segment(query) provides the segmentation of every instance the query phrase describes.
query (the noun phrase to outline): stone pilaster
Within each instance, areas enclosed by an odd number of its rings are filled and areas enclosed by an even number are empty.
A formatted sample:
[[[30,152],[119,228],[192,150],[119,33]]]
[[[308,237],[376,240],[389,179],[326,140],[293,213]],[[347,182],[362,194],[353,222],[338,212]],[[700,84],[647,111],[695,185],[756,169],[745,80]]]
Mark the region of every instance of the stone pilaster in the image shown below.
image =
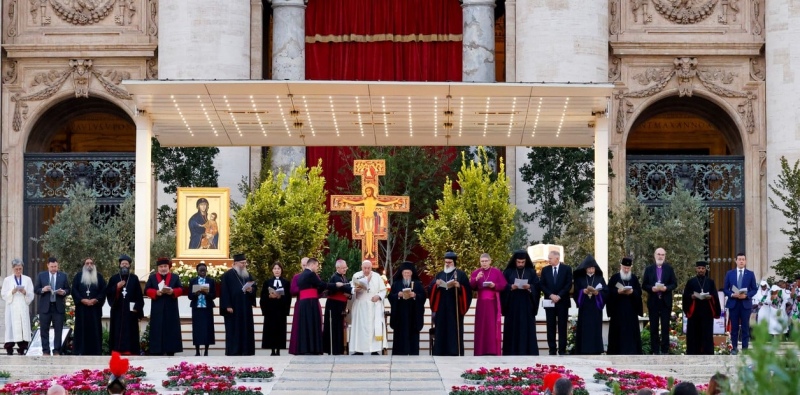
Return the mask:
[[[800,10],[791,0],[772,0],[766,2],[765,22],[766,38],[766,91],[767,147],[766,163],[768,184],[774,184],[781,171],[779,159],[784,155],[791,165],[800,158],[800,117],[796,114],[800,104],[800,43],[797,39],[797,33],[800,28]],[[788,238],[780,232],[780,228],[787,227],[786,218],[778,211],[768,208],[767,213],[768,232],[767,261],[771,263],[785,254],[788,246]],[[767,195],[774,197],[773,193]]]
[[[270,0],[273,11],[273,27],[272,80],[305,80],[305,18],[306,0]],[[305,158],[305,147],[300,146],[274,147],[271,152],[272,169],[288,172],[294,167],[300,164]]]
[[[495,0],[462,0],[463,20],[462,80],[466,82],[495,82],[495,55],[494,16]]]

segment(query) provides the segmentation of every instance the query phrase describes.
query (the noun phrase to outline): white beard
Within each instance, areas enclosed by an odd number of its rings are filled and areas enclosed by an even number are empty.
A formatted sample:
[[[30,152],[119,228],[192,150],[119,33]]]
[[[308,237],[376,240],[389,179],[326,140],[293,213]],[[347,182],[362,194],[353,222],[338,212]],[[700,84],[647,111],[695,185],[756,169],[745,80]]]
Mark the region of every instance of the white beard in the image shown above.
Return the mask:
[[[97,270],[93,270],[89,271],[85,266],[82,271],[81,282],[82,284],[89,288],[92,286],[97,286],[98,282]]]
[[[238,269],[239,268],[234,268],[239,276],[242,278],[249,278],[249,273],[246,268]]]
[[[620,272],[620,279],[624,281],[630,281],[632,277],[632,272],[628,272],[627,274],[623,272]]]
[[[446,267],[443,269],[444,273],[449,274],[453,272],[456,269],[455,266],[451,266],[453,267]]]

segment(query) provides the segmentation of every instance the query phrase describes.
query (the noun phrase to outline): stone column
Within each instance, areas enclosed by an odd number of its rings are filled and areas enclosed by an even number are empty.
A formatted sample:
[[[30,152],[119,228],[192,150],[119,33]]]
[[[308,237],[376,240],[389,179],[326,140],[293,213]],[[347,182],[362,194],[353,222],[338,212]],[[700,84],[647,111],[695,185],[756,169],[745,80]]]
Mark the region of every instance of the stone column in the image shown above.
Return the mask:
[[[608,270],[608,220],[609,198],[608,154],[609,141],[608,118],[606,114],[601,114],[597,116],[595,127],[595,139],[594,143],[595,153],[594,202],[594,227],[595,247],[594,256],[607,279],[611,274]]]
[[[136,127],[136,132],[135,209],[135,221],[134,225],[135,233],[133,271],[142,281],[146,281],[150,266],[151,237],[155,224],[153,216],[153,193],[154,184],[153,180],[151,152],[152,140],[152,123],[147,115],[137,115],[135,119]]]
[[[466,82],[495,82],[495,52],[494,19],[495,0],[462,0],[463,20],[462,80]]]
[[[608,5],[606,1],[571,1],[515,0],[515,30],[507,34],[515,37],[514,57],[506,57],[515,61],[515,82],[604,82],[608,80]],[[531,212],[533,207],[527,201],[527,184],[519,180],[517,187],[516,205],[524,212]],[[518,168],[527,162],[528,147],[517,147]],[[533,239],[540,238],[543,232],[535,222],[531,222],[528,229]],[[607,257],[596,255],[598,262],[607,261]],[[604,163],[607,159],[604,154]]]
[[[273,11],[273,27],[272,80],[305,80],[305,18],[306,0],[271,0]],[[273,170],[280,170],[287,172],[305,160],[306,153],[304,146],[290,146],[288,147],[273,147],[271,153]]]
[[[765,2],[766,62],[766,82],[767,156],[767,183],[773,185],[781,171],[780,158],[784,155],[791,165],[800,158],[800,119],[796,114],[800,104],[800,42],[797,37],[800,26],[800,13],[790,0],[772,0]],[[778,211],[767,208],[767,262],[774,262],[788,251],[788,237],[780,232],[780,228],[787,226],[786,218]],[[768,196],[775,196],[769,191]]]

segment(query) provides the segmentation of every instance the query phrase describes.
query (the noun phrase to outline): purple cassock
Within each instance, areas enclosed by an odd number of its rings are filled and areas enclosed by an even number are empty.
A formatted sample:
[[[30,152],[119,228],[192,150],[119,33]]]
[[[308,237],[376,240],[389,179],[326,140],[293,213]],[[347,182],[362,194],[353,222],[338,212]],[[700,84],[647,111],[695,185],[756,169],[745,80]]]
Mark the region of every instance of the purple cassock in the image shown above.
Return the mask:
[[[487,269],[478,268],[470,275],[470,286],[477,291],[477,298],[475,322],[474,356],[486,355],[501,355],[502,332],[501,327],[501,307],[500,292],[506,288],[507,282],[502,272],[498,268],[491,267]]]

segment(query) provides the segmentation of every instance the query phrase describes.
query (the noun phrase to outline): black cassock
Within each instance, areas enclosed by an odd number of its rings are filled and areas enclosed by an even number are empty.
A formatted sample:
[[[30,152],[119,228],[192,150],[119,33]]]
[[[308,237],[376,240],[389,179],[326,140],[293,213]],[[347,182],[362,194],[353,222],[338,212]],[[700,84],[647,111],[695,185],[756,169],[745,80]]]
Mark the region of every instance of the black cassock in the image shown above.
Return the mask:
[[[140,355],[140,345],[139,322],[143,317],[144,300],[138,276],[133,274],[123,277],[119,274],[115,274],[110,279],[106,291],[106,298],[111,309],[110,314],[110,332],[109,337],[110,349],[125,354]],[[123,288],[117,288],[117,284],[123,280],[127,280]],[[133,308],[130,307],[133,302]]]
[[[631,279],[627,281],[622,280],[618,272],[610,278],[608,288],[607,313],[610,318],[607,355],[642,355],[642,348],[639,317],[643,315],[642,290],[638,278],[631,272]],[[632,294],[621,294],[617,284],[632,287]]]
[[[393,282],[388,298],[391,306],[390,325],[393,329],[392,348],[392,355],[419,355],[420,332],[424,325],[425,302],[426,298],[424,287],[420,281],[416,280],[407,286],[404,283],[402,279]],[[404,299],[399,294],[406,288],[411,288],[416,295],[414,299]]]
[[[253,281],[252,277],[241,278],[235,269],[230,269],[221,278],[220,302],[219,309],[224,319],[226,334],[225,338],[226,350],[225,355],[255,355],[255,344],[253,308],[256,304],[256,283],[252,285],[252,292],[246,292],[241,289],[249,281]],[[232,308],[233,313],[228,313],[227,308]]]
[[[102,275],[98,271],[97,276],[97,284],[89,287],[81,283],[82,276],[83,272],[78,272],[73,279],[71,292],[75,305],[75,326],[73,334],[73,353],[76,355],[102,355],[102,325],[101,323],[103,306],[105,302],[105,295],[106,283]],[[83,300],[92,300],[96,299],[97,303],[92,306],[83,305]]]
[[[713,280],[707,276],[690,278],[687,283],[683,293],[682,303],[684,312],[687,317],[686,350],[686,355],[699,355],[703,354],[710,355],[714,355],[713,328],[713,320],[720,317],[720,304],[717,289]],[[702,300],[692,298],[695,292],[699,293],[702,291],[710,294],[710,298]]]
[[[319,291],[326,289],[330,291],[336,289],[336,285],[323,282],[317,274],[308,269],[306,269],[299,274],[297,282],[299,291],[299,295],[295,307],[295,313],[293,320],[299,321],[295,332],[290,336],[297,339],[297,349],[293,351],[298,355],[319,355],[323,353],[322,332],[322,313],[319,301]]]
[[[341,283],[348,284],[341,288],[328,292],[325,309],[323,336],[323,346],[324,352],[333,355],[340,355],[344,354],[344,331],[345,319],[344,315],[352,290],[348,279],[344,276],[334,272],[329,283],[343,282]]]
[[[538,276],[533,268],[508,268],[503,272],[507,283],[506,289],[501,294],[503,316],[505,315],[502,347],[502,355],[539,355],[539,349],[536,331],[537,327],[536,316],[538,312],[540,288]],[[530,290],[521,289],[511,290],[516,279],[525,279],[530,286]]]
[[[286,335],[287,317],[289,313],[291,301],[290,284],[289,280],[282,278],[276,278],[274,277],[264,282],[261,293],[260,302],[260,306],[264,319],[261,348],[268,349],[286,349]],[[282,287],[285,293],[278,298],[269,298],[269,288],[278,289]]]
[[[182,294],[182,286],[178,276],[170,272],[165,276],[155,273],[150,275],[145,286],[145,294],[151,299],[150,324],[150,346],[149,353],[153,355],[172,354],[183,351],[179,311],[177,298]],[[164,279],[165,285],[173,289],[173,294],[157,296],[158,284]]]
[[[469,282],[469,277],[462,271],[457,269],[450,273],[439,272],[429,285],[430,304],[432,312],[436,315],[433,320],[435,333],[433,349],[433,355],[442,356],[464,356],[463,327],[464,316],[471,305],[472,291]],[[442,288],[435,283],[439,279],[445,282],[455,279],[459,282],[460,287]]]
[[[596,273],[594,276],[582,276],[575,279],[574,287],[575,293],[574,298],[578,307],[578,317],[576,325],[575,347],[572,354],[600,354],[604,352],[602,335],[603,311],[607,297],[607,286],[601,274]],[[590,297],[582,293],[590,285],[596,288],[602,283],[602,288],[597,295]]]
[[[188,297],[190,300],[190,306],[192,310],[192,341],[194,346],[203,345],[201,346],[215,344],[215,334],[213,308],[215,307],[215,301],[218,290],[216,282],[212,279],[208,277],[205,278],[205,283],[209,285],[208,293],[204,295],[206,307],[202,308],[198,307],[198,301],[201,294],[192,292],[193,286],[199,284],[199,278],[195,277],[190,280]]]

